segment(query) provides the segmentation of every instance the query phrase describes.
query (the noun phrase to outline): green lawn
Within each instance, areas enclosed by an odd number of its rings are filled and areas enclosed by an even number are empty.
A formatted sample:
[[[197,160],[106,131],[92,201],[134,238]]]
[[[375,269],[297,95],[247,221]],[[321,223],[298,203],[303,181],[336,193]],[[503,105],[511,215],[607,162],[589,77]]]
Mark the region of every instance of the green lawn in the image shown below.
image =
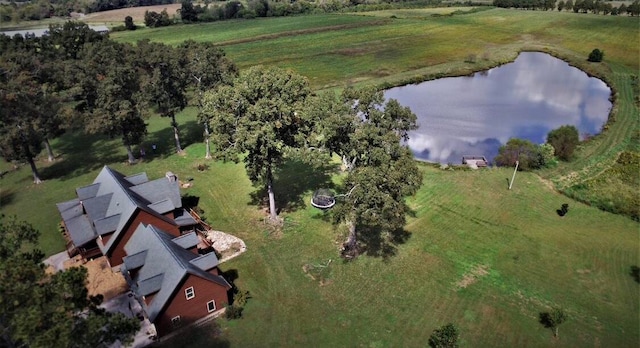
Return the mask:
[[[630,267],[638,263],[638,224],[627,218],[610,214],[570,200],[552,190],[537,175],[521,173],[517,175],[512,191],[506,190],[510,170],[492,169],[481,171],[444,171],[423,165],[425,185],[410,201],[415,214],[407,226],[410,236],[389,259],[364,256],[351,263],[344,263],[337,255],[338,231],[324,220],[324,213],[308,206],[286,214],[286,227],[282,235],[274,237],[260,221],[238,222],[248,230],[234,232],[247,241],[248,252],[224,265],[225,270],[234,269],[239,273],[238,286],[253,294],[241,321],[222,322],[224,337],[233,346],[372,346],[377,347],[424,346],[431,330],[448,322],[455,322],[461,329],[464,346],[568,346],[581,347],[599,344],[614,347],[634,346],[638,341],[638,285],[629,274]],[[560,305],[569,313],[570,320],[560,328],[560,343],[553,339],[551,331],[537,323],[538,313]],[[308,263],[326,263],[330,258],[331,262],[327,283],[322,285],[306,276],[301,267]],[[469,278],[464,288],[457,285],[477,269],[487,271],[484,275]],[[555,212],[564,203],[570,203],[568,215],[561,219]],[[221,193],[211,189],[211,197]],[[206,202],[216,199],[202,197]]]
[[[307,204],[312,191],[340,178],[335,165],[318,171],[293,161],[278,172],[275,184],[277,202],[286,221],[283,231],[276,232],[263,222],[264,215],[242,165],[205,161],[200,127],[191,108],[179,115],[186,155],[172,154],[172,132],[167,118],[150,117],[146,161],[132,166],[125,164],[126,155],[119,141],[71,132],[52,143],[60,157],[52,164],[39,160],[44,184],[33,186],[27,165],[0,178],[0,212],[30,221],[42,232],[41,247],[48,255],[63,249],[55,203],[74,198],[76,188],[90,183],[105,163],[127,174],[145,171],[154,179],[171,170],[182,179],[192,178],[193,187],[182,192],[199,197],[200,205],[212,227],[237,235],[246,241],[249,251],[221,267],[239,272],[238,285],[252,294],[241,321],[221,322],[223,335],[217,339],[233,346],[367,346],[374,347],[425,346],[432,329],[452,321],[460,327],[464,347],[576,346],[635,347],[640,341],[640,286],[630,275],[630,267],[640,265],[640,225],[627,217],[611,214],[569,199],[553,190],[577,191],[576,184],[591,188],[581,195],[616,196],[616,192],[638,192],[628,167],[620,168],[615,162],[622,151],[637,151],[638,109],[633,103],[630,75],[638,73],[640,50],[637,18],[497,9],[469,14],[433,18],[427,10],[396,19],[354,15],[329,15],[226,22],[112,34],[117,40],[134,41],[146,37],[174,44],[188,38],[224,43],[225,52],[243,68],[257,63],[292,68],[307,76],[315,89],[341,87],[349,83],[390,84],[470,71],[513,59],[520,49],[534,49],[553,53],[608,81],[619,92],[613,121],[606,132],[580,147],[577,160],[537,174],[518,173],[512,191],[506,190],[510,170],[445,171],[423,164],[424,185],[410,202],[415,215],[408,219],[408,241],[397,246],[395,255],[385,258],[365,256],[346,264],[337,255],[344,231],[330,224],[326,215]],[[569,313],[569,321],[561,326],[559,341],[537,322],[538,313],[559,305]],[[305,263],[325,263],[330,260],[327,283],[320,284],[303,273]],[[209,327],[170,346],[196,347],[212,344]],[[605,51],[605,64],[586,64],[586,56],[595,46]],[[567,202],[570,211],[563,219],[554,212]],[[480,57],[476,65],[463,62],[471,52]],[[209,170],[197,172],[197,164],[209,164]],[[0,171],[12,169],[9,164],[1,162]],[[158,144],[158,153],[150,152],[152,142]]]

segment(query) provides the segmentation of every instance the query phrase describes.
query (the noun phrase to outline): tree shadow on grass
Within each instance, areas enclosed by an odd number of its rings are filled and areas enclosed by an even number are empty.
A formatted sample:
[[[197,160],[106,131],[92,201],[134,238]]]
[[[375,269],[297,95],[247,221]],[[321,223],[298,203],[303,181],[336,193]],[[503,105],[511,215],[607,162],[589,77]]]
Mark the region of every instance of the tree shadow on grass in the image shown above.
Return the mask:
[[[54,150],[59,159],[54,163],[45,167],[39,168],[39,172],[43,180],[56,179],[65,180],[95,171],[101,168],[106,164],[114,163],[120,161],[126,161],[126,155],[119,139],[111,139],[102,135],[88,134],[80,130],[64,134],[58,141]]]
[[[222,337],[223,332],[218,323],[217,319],[202,325],[194,325],[186,327],[180,330],[180,333],[173,336],[165,341],[153,343],[150,347],[214,347],[227,348],[232,346],[226,338]]]
[[[640,267],[634,265],[630,267],[630,274],[634,280],[638,283],[640,283]]]
[[[386,233],[383,232],[379,226],[358,226],[358,244],[359,252],[366,255],[376,257],[381,257],[386,261],[397,254],[397,245],[405,243],[410,237],[411,233],[402,228]]]
[[[167,121],[167,127],[149,134],[147,136],[140,146],[145,149],[145,161],[153,161],[154,159],[167,157],[176,153],[175,141],[173,128],[168,125],[168,118]],[[194,143],[203,141],[203,131],[202,126],[195,121],[189,121],[179,125],[181,147],[184,149]],[[153,145],[157,146],[154,151]]]
[[[334,185],[331,181],[331,174],[336,171],[337,165],[333,163],[328,163],[318,166],[314,166],[298,159],[289,159],[281,166],[274,171],[274,181],[273,185],[278,212],[292,212],[306,207],[306,203],[304,199],[305,194],[322,187],[323,188],[333,189]],[[254,205],[267,206],[267,191],[266,187],[262,186],[256,189],[251,195],[251,200],[249,204]]]
[[[15,197],[15,192],[12,190],[11,190],[4,189],[0,190],[0,207],[9,205],[14,199]]]

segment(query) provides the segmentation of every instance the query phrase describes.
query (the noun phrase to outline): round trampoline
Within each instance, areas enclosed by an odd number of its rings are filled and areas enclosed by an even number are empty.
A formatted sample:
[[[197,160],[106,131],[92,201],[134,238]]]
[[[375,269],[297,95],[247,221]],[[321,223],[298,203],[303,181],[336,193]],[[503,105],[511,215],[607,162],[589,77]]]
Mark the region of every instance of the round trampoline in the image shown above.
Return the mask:
[[[330,190],[326,189],[319,189],[314,192],[311,201],[311,205],[319,209],[328,209],[334,206],[336,202],[333,194]]]

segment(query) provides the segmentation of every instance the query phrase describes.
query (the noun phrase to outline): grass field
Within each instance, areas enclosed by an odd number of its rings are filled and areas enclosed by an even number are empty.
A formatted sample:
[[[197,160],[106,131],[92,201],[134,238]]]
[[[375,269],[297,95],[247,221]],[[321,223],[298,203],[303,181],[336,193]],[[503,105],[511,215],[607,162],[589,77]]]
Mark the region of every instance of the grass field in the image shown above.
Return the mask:
[[[112,38],[133,43],[142,38],[176,44],[187,38],[217,43],[222,46],[230,58],[242,68],[257,64],[274,65],[292,69],[307,77],[315,89],[342,87],[346,84],[365,81],[372,84],[397,81],[404,76],[428,76],[434,68],[442,74],[477,70],[514,59],[518,51],[524,49],[555,49],[584,66],[588,52],[597,47],[605,51],[606,61],[623,65],[634,71],[640,70],[640,50],[637,18],[627,17],[581,15],[566,13],[493,9],[488,11],[445,17],[432,17],[430,11],[416,11],[414,15],[393,19],[389,16],[345,15],[325,15],[211,23],[173,28],[147,29],[131,32],[113,33]],[[471,53],[481,58],[475,65],[463,62]]]
[[[606,80],[619,92],[614,121],[606,132],[580,147],[576,161],[536,174],[518,173],[512,191],[506,190],[510,170],[454,171],[423,165],[424,185],[409,202],[414,212],[407,225],[409,237],[388,259],[364,256],[351,263],[342,263],[337,249],[344,231],[330,224],[326,215],[307,204],[312,191],[338,174],[334,165],[318,170],[293,161],[278,173],[275,184],[277,202],[283,210],[284,229],[278,233],[263,223],[264,213],[254,202],[253,189],[241,165],[205,161],[201,133],[192,108],[179,115],[187,154],[174,155],[168,119],[150,118],[146,161],[133,166],[125,165],[125,152],[118,141],[70,132],[52,144],[61,157],[52,164],[38,162],[45,184],[34,186],[27,166],[5,174],[0,181],[0,212],[31,221],[43,234],[41,245],[48,255],[62,249],[55,203],[75,197],[75,188],[90,183],[104,163],[128,174],[145,171],[154,179],[171,170],[182,178],[193,178],[194,186],[182,192],[199,197],[206,217],[213,227],[244,238],[249,251],[221,267],[238,271],[238,287],[252,292],[242,320],[221,323],[222,336],[213,339],[211,326],[164,346],[200,347],[215,343],[234,346],[367,346],[372,347],[425,346],[432,329],[452,321],[459,326],[463,347],[636,347],[640,341],[640,293],[629,267],[640,265],[639,223],[577,202],[557,193],[553,186],[565,190],[583,182],[601,195],[638,188],[616,164],[618,152],[635,151],[633,134],[638,128],[638,109],[633,103],[630,75],[638,72],[640,51],[636,19],[535,11],[494,10],[436,18],[427,13],[395,19],[371,16],[332,15],[218,23],[113,34],[115,39],[133,42],[144,37],[175,44],[185,37],[222,43],[227,54],[243,68],[258,63],[292,68],[306,75],[316,89],[339,88],[349,83],[393,84],[412,79],[462,73],[513,59],[520,49],[536,49],[551,52]],[[567,311],[570,319],[560,327],[560,340],[536,321],[539,313],[559,305]],[[325,264],[332,259],[322,285],[302,272],[305,264]],[[605,64],[593,65],[583,61],[594,46],[605,50]],[[569,212],[563,219],[555,213],[563,203],[569,203]],[[476,65],[463,62],[471,52],[480,58]],[[211,166],[205,173],[195,170],[203,162]],[[158,154],[149,152],[151,143],[159,144]],[[3,161],[0,172],[11,168]]]

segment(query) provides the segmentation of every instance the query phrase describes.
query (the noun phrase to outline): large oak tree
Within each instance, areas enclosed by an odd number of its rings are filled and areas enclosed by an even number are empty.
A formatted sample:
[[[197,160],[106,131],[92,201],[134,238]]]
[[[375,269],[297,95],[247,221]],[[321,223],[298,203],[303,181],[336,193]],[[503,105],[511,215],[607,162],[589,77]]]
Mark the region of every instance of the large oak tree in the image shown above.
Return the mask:
[[[211,138],[217,157],[227,160],[243,161],[250,179],[254,184],[267,186],[270,215],[271,221],[277,221],[277,215],[273,182],[273,172],[283,161],[289,149],[297,147],[301,144],[301,132],[304,128],[303,120],[297,112],[303,109],[304,103],[311,91],[306,79],[292,72],[272,67],[257,66],[249,69],[234,81],[233,86],[223,86],[205,95],[205,112],[210,120]]]
[[[190,84],[195,87],[196,94],[195,103],[198,109],[198,121],[204,125],[204,135],[206,147],[205,158],[212,159],[210,141],[210,131],[209,126],[210,118],[209,114],[204,112],[204,93],[209,90],[213,89],[220,85],[229,85],[238,74],[238,70],[232,61],[227,58],[222,50],[209,42],[196,42],[192,40],[188,40],[178,46],[179,54],[185,58],[185,65],[186,73],[189,77]]]
[[[145,40],[137,42],[137,48],[138,54],[136,58],[136,63],[146,72],[143,87],[144,94],[150,105],[153,106],[160,116],[169,118],[174,132],[174,137],[177,153],[182,153],[182,147],[180,141],[180,135],[179,126],[176,120],[176,114],[184,109],[187,105],[187,95],[188,77],[187,75],[185,57],[181,55],[179,50],[161,43],[156,43]]]
[[[87,47],[78,73],[80,77],[81,98],[78,107],[85,115],[86,130],[92,133],[104,133],[112,137],[120,137],[127,151],[129,164],[136,162],[131,146],[140,144],[146,134],[146,124],[142,116],[143,100],[141,96],[140,75],[139,71],[131,61],[134,55],[133,50],[129,45],[117,43],[109,40],[93,44]]]
[[[364,248],[369,254],[382,255],[389,254],[394,243],[398,242],[401,237],[406,220],[406,214],[409,210],[404,198],[415,193],[422,183],[422,176],[410,150],[404,144],[409,138],[408,132],[417,127],[416,117],[409,108],[401,106],[396,100],[385,101],[383,93],[370,88],[358,89],[347,88],[342,95],[340,101],[351,110],[346,116],[344,107],[336,106],[327,109],[332,112],[337,112],[342,115],[337,119],[335,114],[315,119],[318,125],[316,129],[327,148],[341,155],[348,171],[342,187],[345,195],[341,202],[334,207],[335,222],[344,223],[348,226],[348,237],[343,250],[345,256],[354,257]]]

